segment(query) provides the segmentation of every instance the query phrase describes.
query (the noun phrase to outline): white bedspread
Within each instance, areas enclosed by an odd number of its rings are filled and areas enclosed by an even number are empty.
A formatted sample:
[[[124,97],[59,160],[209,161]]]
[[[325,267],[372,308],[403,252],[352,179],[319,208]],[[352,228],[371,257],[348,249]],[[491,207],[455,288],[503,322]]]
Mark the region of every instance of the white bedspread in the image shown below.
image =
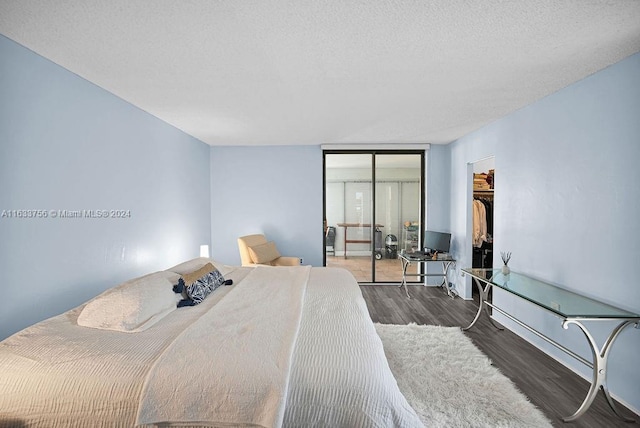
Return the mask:
[[[310,267],[257,267],[218,304],[185,330],[157,360],[147,377],[140,404],[137,424],[163,423],[196,423],[215,426],[249,426],[280,427],[283,419],[293,349],[299,326]]]
[[[82,306],[28,328],[0,343],[0,426],[39,427],[133,427],[137,422],[176,419],[171,425],[193,425],[210,426],[231,408],[242,413],[255,410],[251,420],[233,421],[229,425],[365,427],[420,427],[421,423],[400,392],[388,366],[380,339],[377,335],[356,281],[348,271],[330,268],[271,268],[238,268],[224,277],[234,279],[234,286],[219,288],[199,305],[175,310],[146,331],[135,333],[100,330],[78,326],[76,321]],[[308,287],[282,284],[279,274],[292,269],[294,277],[308,275]],[[195,389],[215,387],[224,376],[236,383],[214,392],[210,389],[188,394],[185,383],[194,382]],[[221,404],[219,394],[226,390],[233,394],[248,387],[252,396],[230,396]],[[216,414],[188,415],[192,407],[214,410]],[[272,283],[262,291],[251,285],[253,275],[256,282],[264,281]],[[256,315],[264,311],[270,313],[266,322]],[[219,360],[216,364],[207,364],[210,354]],[[294,300],[282,299],[282,293],[293,294]],[[156,376],[160,385],[158,390],[151,385]],[[262,348],[274,351],[270,358],[265,355]],[[272,286],[275,294],[263,295]],[[158,373],[164,359],[167,368]],[[254,409],[248,408],[259,402],[264,403]],[[145,398],[144,390],[155,395]],[[271,279],[257,280],[264,274]]]
[[[286,427],[316,426],[331,427],[423,427],[422,422],[400,391],[387,362],[382,343],[372,322],[357,282],[351,273],[343,269],[323,268],[312,270],[305,300],[305,306],[294,356],[284,423]]]

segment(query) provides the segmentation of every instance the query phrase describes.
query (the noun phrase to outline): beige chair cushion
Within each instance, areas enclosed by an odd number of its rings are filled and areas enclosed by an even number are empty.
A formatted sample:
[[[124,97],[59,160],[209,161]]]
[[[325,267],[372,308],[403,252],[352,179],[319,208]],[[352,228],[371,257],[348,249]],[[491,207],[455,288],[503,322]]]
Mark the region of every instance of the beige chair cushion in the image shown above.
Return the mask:
[[[270,241],[269,242],[262,244],[251,246],[249,247],[249,251],[252,261],[257,264],[265,264],[270,263],[274,260],[280,257],[280,253],[278,251],[274,242]]]
[[[256,264],[252,260],[251,256],[249,252],[249,247],[267,243],[267,240],[264,235],[260,234],[252,234],[254,235],[249,235],[238,238],[238,244],[241,260],[242,266],[248,266]]]

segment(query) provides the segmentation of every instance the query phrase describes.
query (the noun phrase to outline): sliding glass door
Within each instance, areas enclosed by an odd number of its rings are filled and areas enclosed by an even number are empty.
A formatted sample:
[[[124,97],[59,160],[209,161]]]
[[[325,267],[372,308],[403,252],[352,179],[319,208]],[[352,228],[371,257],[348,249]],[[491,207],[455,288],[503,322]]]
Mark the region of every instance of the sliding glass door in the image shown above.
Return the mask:
[[[400,282],[402,278],[401,264],[397,257],[401,250],[418,248],[421,226],[424,215],[423,205],[424,159],[423,152],[388,151],[324,152],[324,171],[325,265],[343,267],[351,271],[360,283]]]
[[[375,282],[399,282],[402,278],[398,254],[404,249],[410,251],[418,248],[418,239],[421,221],[421,194],[420,190],[422,157],[418,155],[398,154],[382,155],[375,155],[375,217],[377,225],[382,232],[382,254],[374,258],[375,271]]]
[[[373,198],[372,175],[372,154],[326,154],[325,159],[325,217],[328,228],[333,228],[335,235],[333,256],[327,260],[326,265],[344,267],[351,271],[359,282],[373,282],[372,259],[372,249],[375,238],[375,229],[372,225],[372,202]]]

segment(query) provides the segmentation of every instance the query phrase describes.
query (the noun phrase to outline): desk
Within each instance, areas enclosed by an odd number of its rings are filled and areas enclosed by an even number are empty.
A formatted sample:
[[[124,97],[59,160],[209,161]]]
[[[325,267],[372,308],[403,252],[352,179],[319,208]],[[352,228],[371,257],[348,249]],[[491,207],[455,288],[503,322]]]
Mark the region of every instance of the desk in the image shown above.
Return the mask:
[[[373,226],[370,224],[348,223],[338,223],[337,225],[344,228],[344,258],[347,259],[347,243],[366,243],[370,244],[372,242],[371,239],[365,239],[361,240],[349,239],[347,237],[349,228],[370,228]],[[380,224],[376,224],[375,227],[384,227]]]
[[[495,327],[502,330],[491,317],[489,307],[586,365],[593,370],[591,386],[586,397],[581,405],[573,415],[563,418],[565,422],[574,421],[587,411],[601,388],[609,405],[616,415],[629,422],[634,421],[619,413],[609,393],[606,381],[607,361],[612,345],[621,331],[629,325],[638,325],[640,315],[626,311],[524,275],[513,272],[505,275],[498,269],[480,269],[466,268],[461,270],[472,277],[480,294],[478,310],[474,319],[464,330],[472,328],[483,312]],[[573,323],[584,333],[592,352],[592,361],[587,360],[569,349],[542,334],[489,301],[488,294],[491,287],[496,287],[521,298],[555,315],[562,320],[562,328],[566,329]],[[620,323],[610,332],[601,350],[584,322],[616,321]]]
[[[407,297],[410,298],[407,287],[407,283],[406,276],[414,276],[419,278],[424,277],[436,276],[443,277],[443,281],[440,285],[440,288],[444,286],[447,292],[447,295],[453,298],[455,297],[455,292],[449,288],[448,273],[451,266],[455,265],[455,261],[452,258],[438,259],[433,260],[431,256],[416,255],[409,253],[401,253],[399,257],[401,261],[403,274],[402,281],[399,287],[404,287]],[[442,273],[417,273],[413,274],[411,273],[407,274],[407,268],[413,263],[418,265],[422,264],[426,266],[430,263],[442,263]]]

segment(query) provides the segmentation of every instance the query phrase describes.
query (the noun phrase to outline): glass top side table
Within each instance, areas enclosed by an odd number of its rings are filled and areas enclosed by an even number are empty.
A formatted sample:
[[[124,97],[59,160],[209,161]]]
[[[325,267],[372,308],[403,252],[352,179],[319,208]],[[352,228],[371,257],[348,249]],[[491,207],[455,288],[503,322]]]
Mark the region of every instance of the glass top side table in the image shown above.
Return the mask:
[[[497,329],[502,329],[490,315],[489,307],[587,366],[593,370],[590,388],[582,404],[574,414],[562,419],[566,422],[574,421],[587,411],[601,388],[609,405],[616,415],[628,422],[635,421],[622,415],[616,408],[608,390],[606,379],[608,358],[613,344],[622,330],[629,325],[639,326],[640,315],[576,293],[549,283],[512,271],[508,274],[503,274],[500,269],[488,269],[466,268],[461,272],[472,277],[480,294],[478,309],[474,319],[469,326],[462,330],[467,330],[473,327],[483,313]],[[489,292],[492,287],[496,287],[531,303],[555,315],[562,320],[562,326],[565,330],[573,323],[584,333],[592,352],[592,360],[590,361],[531,327],[489,300]],[[588,328],[590,322],[612,321],[617,322],[605,341],[601,349]]]
[[[451,267],[454,266],[456,261],[450,257],[443,257],[434,259],[431,255],[425,255],[413,253],[400,253],[399,258],[402,264],[402,273],[403,271],[402,281],[399,287],[404,287],[407,298],[411,298],[408,291],[407,284],[407,277],[411,277],[414,276],[419,278],[428,277],[442,277],[443,281],[439,286],[445,288],[448,296],[453,298],[456,296],[456,292],[449,287],[448,274]],[[442,273],[407,273],[408,267],[413,264],[426,266],[430,263],[442,263]]]

